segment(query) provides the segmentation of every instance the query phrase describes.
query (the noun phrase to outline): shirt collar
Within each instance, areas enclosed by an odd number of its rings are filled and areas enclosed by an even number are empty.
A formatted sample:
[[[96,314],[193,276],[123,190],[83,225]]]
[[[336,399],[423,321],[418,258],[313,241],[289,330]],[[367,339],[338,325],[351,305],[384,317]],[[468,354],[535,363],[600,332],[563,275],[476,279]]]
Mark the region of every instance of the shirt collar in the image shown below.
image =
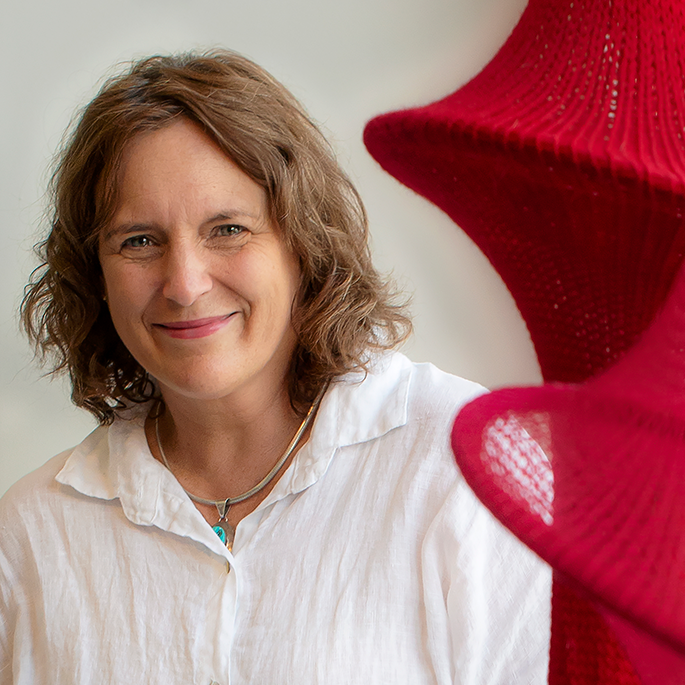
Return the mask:
[[[412,365],[407,358],[398,353],[378,357],[369,367],[368,372],[352,373],[333,383],[325,398],[319,413],[321,438],[340,447],[360,443],[377,438],[406,423],[409,385],[412,369]]]
[[[118,498],[128,519],[139,525],[155,525],[166,530],[195,537],[199,530],[207,531],[204,520],[171,473],[151,455],[145,436],[144,423],[150,405],[145,404],[132,409],[128,418],[118,418],[110,427],[99,427],[74,449],[56,478],[58,482],[70,486],[84,495],[107,500]],[[261,508],[290,494],[300,492],[314,483],[325,473],[337,449],[375,439],[406,423],[409,386],[413,366],[402,354],[395,353],[380,356],[370,364],[368,372],[354,372],[334,381],[327,391],[321,403],[308,441],[297,454],[292,464],[260,507]],[[188,512],[197,529],[191,534],[188,530],[188,517],[181,514]],[[183,526],[176,525],[179,518],[185,519]]]
[[[358,372],[350,373],[334,381],[328,389],[321,403],[308,441],[297,454],[290,469],[283,475],[262,505],[266,505],[289,494],[300,492],[314,483],[325,473],[337,449],[375,439],[405,424],[407,420],[409,386],[413,367],[410,361],[399,352],[378,357],[369,366],[368,372]]]

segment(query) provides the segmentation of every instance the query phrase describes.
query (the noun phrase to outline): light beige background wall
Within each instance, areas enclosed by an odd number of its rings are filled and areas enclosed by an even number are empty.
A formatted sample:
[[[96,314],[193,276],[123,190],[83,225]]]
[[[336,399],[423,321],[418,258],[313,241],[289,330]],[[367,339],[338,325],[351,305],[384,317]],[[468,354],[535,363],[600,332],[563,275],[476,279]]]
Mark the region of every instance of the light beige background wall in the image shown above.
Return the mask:
[[[413,294],[416,332],[405,351],[415,360],[430,360],[445,369],[491,386],[537,382],[540,376],[527,333],[507,291],[481,254],[445,215],[383,173],[365,151],[361,138],[364,123],[376,113],[428,102],[449,93],[480,70],[509,34],[525,5],[525,0],[230,0],[118,0],[64,0],[33,3],[5,0],[0,10],[2,82],[0,116],[0,448],[0,492],[58,452],[78,442],[94,426],[88,415],[70,406],[66,384],[42,378],[18,329],[16,311],[27,276],[35,264],[30,248],[42,231],[43,195],[49,164],[75,108],[90,99],[103,76],[115,63],[146,54],[220,45],[238,50],[265,66],[294,91],[334,140],[343,164],[359,186],[370,213],[375,259]]]

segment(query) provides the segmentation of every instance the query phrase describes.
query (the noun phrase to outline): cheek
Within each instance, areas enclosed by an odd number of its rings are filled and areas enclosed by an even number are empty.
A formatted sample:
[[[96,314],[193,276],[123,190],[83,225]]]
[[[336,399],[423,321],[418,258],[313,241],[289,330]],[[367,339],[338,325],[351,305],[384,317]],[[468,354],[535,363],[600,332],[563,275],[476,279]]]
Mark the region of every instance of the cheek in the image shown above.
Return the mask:
[[[282,254],[279,263],[279,273],[276,279],[280,281],[280,286],[285,296],[287,295],[289,302],[293,302],[296,299],[299,292],[302,276],[299,261],[295,255],[289,252]]]
[[[258,303],[270,311],[272,315],[282,318],[286,309],[289,319],[291,308],[297,297],[300,288],[301,274],[298,262],[289,253],[283,254],[280,250],[276,253],[251,255],[248,259],[238,260],[225,271],[224,283],[239,294],[253,306]]]
[[[138,319],[145,306],[147,289],[137,274],[104,265],[103,270],[103,288],[111,317],[117,331],[121,334],[121,328],[125,326],[127,321]]]
[[[121,282],[125,280],[118,265],[112,256],[103,256],[102,253],[99,257],[103,289],[107,297],[111,302],[113,295],[119,291]]]
[[[291,262],[285,262],[274,279],[274,290],[275,296],[281,315],[289,321],[291,321],[294,310],[297,305],[301,276],[299,268]]]
[[[112,294],[108,303],[110,316],[115,329],[121,340],[130,351],[136,337],[135,326],[133,325],[134,319],[134,315],[130,303],[122,300],[119,294]]]

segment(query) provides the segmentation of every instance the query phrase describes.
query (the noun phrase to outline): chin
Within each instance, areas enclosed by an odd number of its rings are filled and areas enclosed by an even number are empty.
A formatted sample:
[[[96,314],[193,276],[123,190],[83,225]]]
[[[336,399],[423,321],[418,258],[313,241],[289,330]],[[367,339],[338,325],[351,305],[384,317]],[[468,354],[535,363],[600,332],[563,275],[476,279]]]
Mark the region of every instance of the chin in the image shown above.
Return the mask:
[[[240,374],[230,375],[225,373],[227,369],[222,369],[222,374],[214,372],[190,373],[181,376],[175,375],[167,375],[162,378],[158,377],[158,382],[163,395],[168,392],[183,398],[200,402],[220,400],[226,398],[239,391],[251,385],[251,381],[256,380],[257,374],[246,376]]]
[[[285,383],[285,379],[289,365],[281,359],[281,355],[265,358],[253,359],[243,353],[233,351],[215,355],[200,355],[194,358],[187,358],[175,364],[159,368],[157,375],[152,368],[150,372],[157,380],[163,395],[168,392],[180,398],[199,401],[211,401],[227,398],[237,392],[249,392],[250,388],[266,387],[272,391],[276,387]],[[233,364],[226,365],[226,358],[232,359]],[[236,363],[242,357],[243,364]]]

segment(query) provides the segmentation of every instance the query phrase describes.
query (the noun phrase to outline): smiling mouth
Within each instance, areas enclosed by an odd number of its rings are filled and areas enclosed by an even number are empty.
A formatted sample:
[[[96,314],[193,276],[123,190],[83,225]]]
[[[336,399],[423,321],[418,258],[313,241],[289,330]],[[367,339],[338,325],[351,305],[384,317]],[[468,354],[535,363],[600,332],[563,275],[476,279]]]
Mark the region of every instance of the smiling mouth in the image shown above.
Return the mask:
[[[233,316],[235,312],[228,315],[185,321],[161,323],[157,323],[153,324],[153,328],[157,329],[173,338],[182,339],[189,339],[207,337],[225,326]]]

